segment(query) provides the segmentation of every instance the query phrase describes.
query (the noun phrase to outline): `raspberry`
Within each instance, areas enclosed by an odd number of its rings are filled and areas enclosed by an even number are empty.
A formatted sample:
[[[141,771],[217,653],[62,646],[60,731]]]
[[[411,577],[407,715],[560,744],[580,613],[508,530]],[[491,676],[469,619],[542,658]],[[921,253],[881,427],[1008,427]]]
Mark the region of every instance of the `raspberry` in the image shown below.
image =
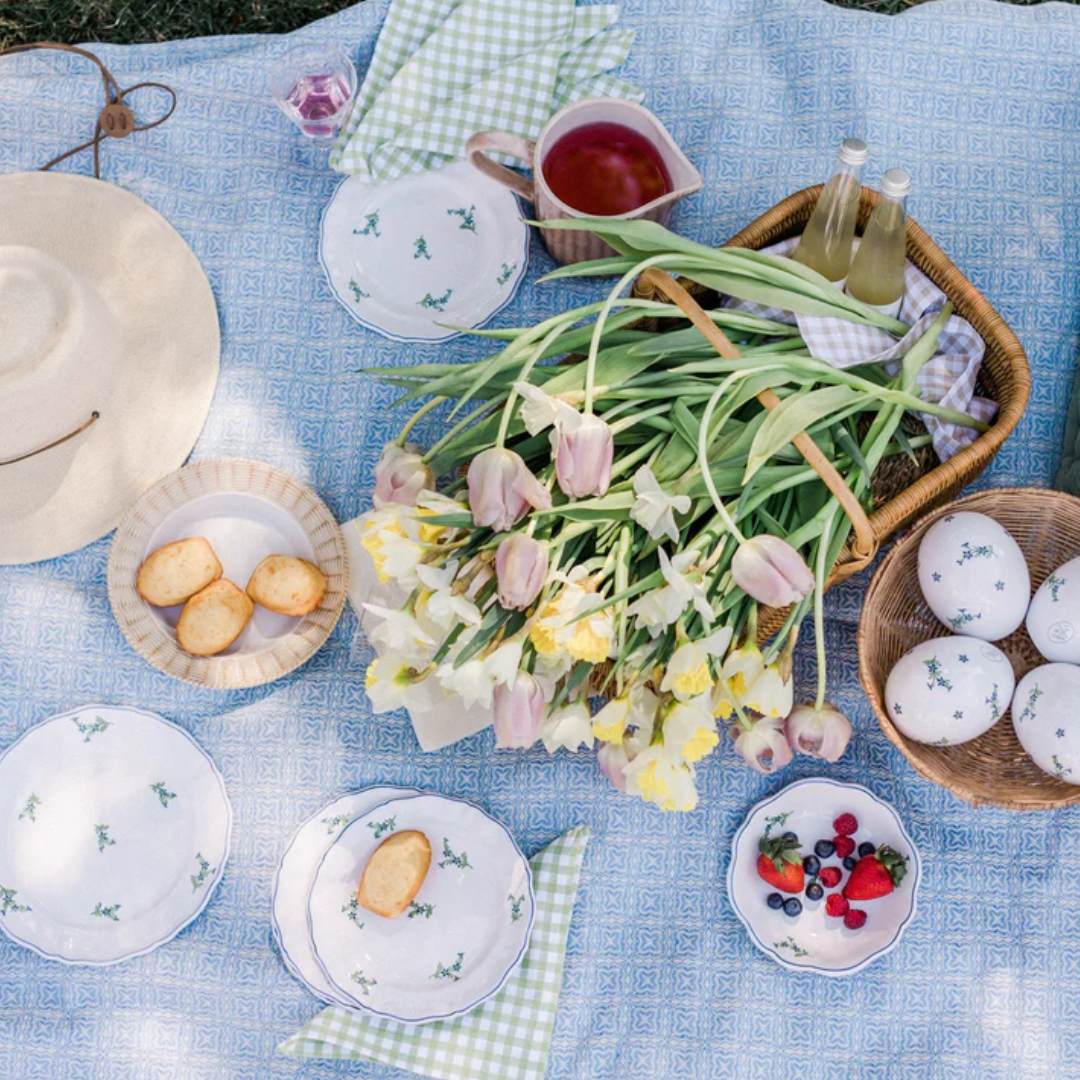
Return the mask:
[[[840,893],[833,893],[828,896],[826,900],[826,911],[829,916],[836,917],[845,916],[849,911],[849,902]]]
[[[837,835],[833,840],[836,857],[843,859],[853,855],[856,847],[855,842],[850,836]]]
[[[863,927],[867,920],[867,915],[865,911],[851,908],[847,911],[844,917],[844,924],[846,928],[853,930],[857,930]]]
[[[834,888],[839,885],[842,875],[840,868],[829,866],[821,869],[818,876],[821,884],[827,888]]]
[[[850,813],[844,813],[833,822],[834,832],[840,836],[848,837],[854,835],[858,829],[858,822],[854,815]]]

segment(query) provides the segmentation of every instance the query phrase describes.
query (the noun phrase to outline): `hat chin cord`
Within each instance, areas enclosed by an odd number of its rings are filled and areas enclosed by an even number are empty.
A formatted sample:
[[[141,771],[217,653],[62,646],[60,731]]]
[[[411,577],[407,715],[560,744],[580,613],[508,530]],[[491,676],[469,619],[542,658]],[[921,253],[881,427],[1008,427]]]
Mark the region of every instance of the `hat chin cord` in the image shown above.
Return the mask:
[[[146,81],[121,89],[116,79],[102,61],[88,50],[60,43],[43,41],[16,46],[0,50],[0,57],[40,49],[48,49],[71,53],[88,59],[96,65],[102,76],[106,103],[97,118],[93,137],[47,162],[39,171],[47,171],[62,161],[92,146],[94,177],[100,179],[100,145],[104,139],[123,139],[135,132],[148,130],[158,126],[170,117],[176,108],[177,96],[172,88],[160,82]],[[169,95],[171,102],[165,114],[150,123],[136,124],[133,110],[124,99],[134,91],[148,87],[160,89]],[[16,464],[60,446],[87,431],[101,416],[96,409],[78,428],[42,447],[9,459],[0,459],[0,467]]]

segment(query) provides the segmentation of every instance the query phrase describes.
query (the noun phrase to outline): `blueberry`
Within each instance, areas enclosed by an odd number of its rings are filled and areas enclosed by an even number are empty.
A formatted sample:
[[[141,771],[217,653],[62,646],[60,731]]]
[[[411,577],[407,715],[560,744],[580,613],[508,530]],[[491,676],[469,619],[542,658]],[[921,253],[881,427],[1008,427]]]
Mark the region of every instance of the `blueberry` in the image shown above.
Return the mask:
[[[858,846],[858,856],[863,857],[874,854],[876,850],[875,845],[871,842],[864,842]]]
[[[807,899],[814,901],[820,901],[824,894],[824,890],[821,884],[814,882],[806,886],[805,893]]]
[[[784,901],[783,905],[783,909],[786,915],[790,917],[797,917],[802,911],[802,903],[796,898],[792,897]]]
[[[766,901],[769,908],[776,910],[781,909],[784,905],[784,897],[778,892],[774,892],[769,894]]]
[[[836,847],[832,841],[823,839],[816,842],[814,850],[816,855],[822,858],[827,858],[833,856]]]
[[[814,855],[808,855],[803,860],[803,866],[806,873],[811,876],[815,876],[819,873],[821,866],[820,860]]]
[[[799,839],[796,833],[790,831],[783,833],[781,839],[792,842],[796,844],[799,844]]]
[[[858,860],[852,856],[848,856],[843,861],[844,868],[849,871],[853,870],[857,864]]]

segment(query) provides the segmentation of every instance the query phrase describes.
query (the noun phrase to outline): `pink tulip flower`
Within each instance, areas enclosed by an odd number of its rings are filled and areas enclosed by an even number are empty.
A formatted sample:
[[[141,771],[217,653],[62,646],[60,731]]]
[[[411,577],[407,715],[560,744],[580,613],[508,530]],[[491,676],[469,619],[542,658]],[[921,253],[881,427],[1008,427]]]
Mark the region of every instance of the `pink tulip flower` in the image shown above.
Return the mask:
[[[734,583],[755,600],[772,607],[783,607],[801,600],[814,591],[815,581],[813,574],[796,550],[784,540],[769,534],[763,534],[746,539],[735,552],[730,566]]]
[[[614,437],[611,427],[603,420],[591,414],[575,414],[576,418],[557,423],[551,437],[555,460],[556,475],[561,491],[573,498],[603,496],[609,489],[613,461]]]
[[[735,749],[754,769],[765,774],[771,774],[791,762],[793,754],[786,736],[784,720],[774,717],[765,717],[753,722],[749,729],[736,725],[732,730],[738,732],[735,739]]]
[[[414,506],[419,496],[423,491],[435,489],[435,478],[431,469],[423,463],[417,444],[407,443],[403,447],[391,442],[386,445],[375,468],[375,494],[381,501]]]
[[[499,604],[505,609],[526,609],[535,601],[545,583],[548,567],[548,558],[545,545],[522,533],[516,533],[501,541],[496,556],[496,571]]]
[[[788,741],[792,750],[832,763],[837,761],[844,753],[852,734],[852,727],[848,720],[827,701],[819,711],[811,705],[799,705],[791,713],[786,723]]]
[[[536,742],[542,725],[545,703],[542,688],[536,679],[528,673],[519,671],[512,682],[498,684],[494,691],[494,727],[497,748],[529,748]]]
[[[469,502],[474,522],[478,527],[489,526],[495,531],[504,531],[510,528],[525,515],[530,506],[536,509],[550,509],[551,495],[529,470],[520,455],[504,448],[492,447],[478,454],[470,464],[467,475]]]

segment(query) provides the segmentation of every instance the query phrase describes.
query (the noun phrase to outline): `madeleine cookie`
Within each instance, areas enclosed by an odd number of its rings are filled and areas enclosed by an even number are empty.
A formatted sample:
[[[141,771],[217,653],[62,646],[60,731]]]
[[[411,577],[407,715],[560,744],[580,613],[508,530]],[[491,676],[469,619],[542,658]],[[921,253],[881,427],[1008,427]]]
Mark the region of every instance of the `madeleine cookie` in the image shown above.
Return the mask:
[[[136,582],[137,591],[150,604],[161,607],[177,605],[182,603],[222,576],[222,566],[209,542],[204,537],[189,537],[164,545],[153,552],[144,562],[138,572]]]
[[[214,582],[188,600],[181,613],[176,630],[178,643],[183,650],[194,656],[210,656],[221,652],[236,640],[248,624],[254,609],[254,604],[235,584],[225,578]]]
[[[359,904],[367,910],[387,918],[396,918],[406,910],[421,888],[430,867],[431,849],[427,837],[420,831],[408,830],[393,835],[383,842],[370,857],[360,881],[357,897]]]
[[[285,555],[269,555],[257,566],[247,585],[247,594],[253,601],[274,612],[290,616],[304,616],[319,606],[327,590],[327,578],[317,566],[303,559]]]

